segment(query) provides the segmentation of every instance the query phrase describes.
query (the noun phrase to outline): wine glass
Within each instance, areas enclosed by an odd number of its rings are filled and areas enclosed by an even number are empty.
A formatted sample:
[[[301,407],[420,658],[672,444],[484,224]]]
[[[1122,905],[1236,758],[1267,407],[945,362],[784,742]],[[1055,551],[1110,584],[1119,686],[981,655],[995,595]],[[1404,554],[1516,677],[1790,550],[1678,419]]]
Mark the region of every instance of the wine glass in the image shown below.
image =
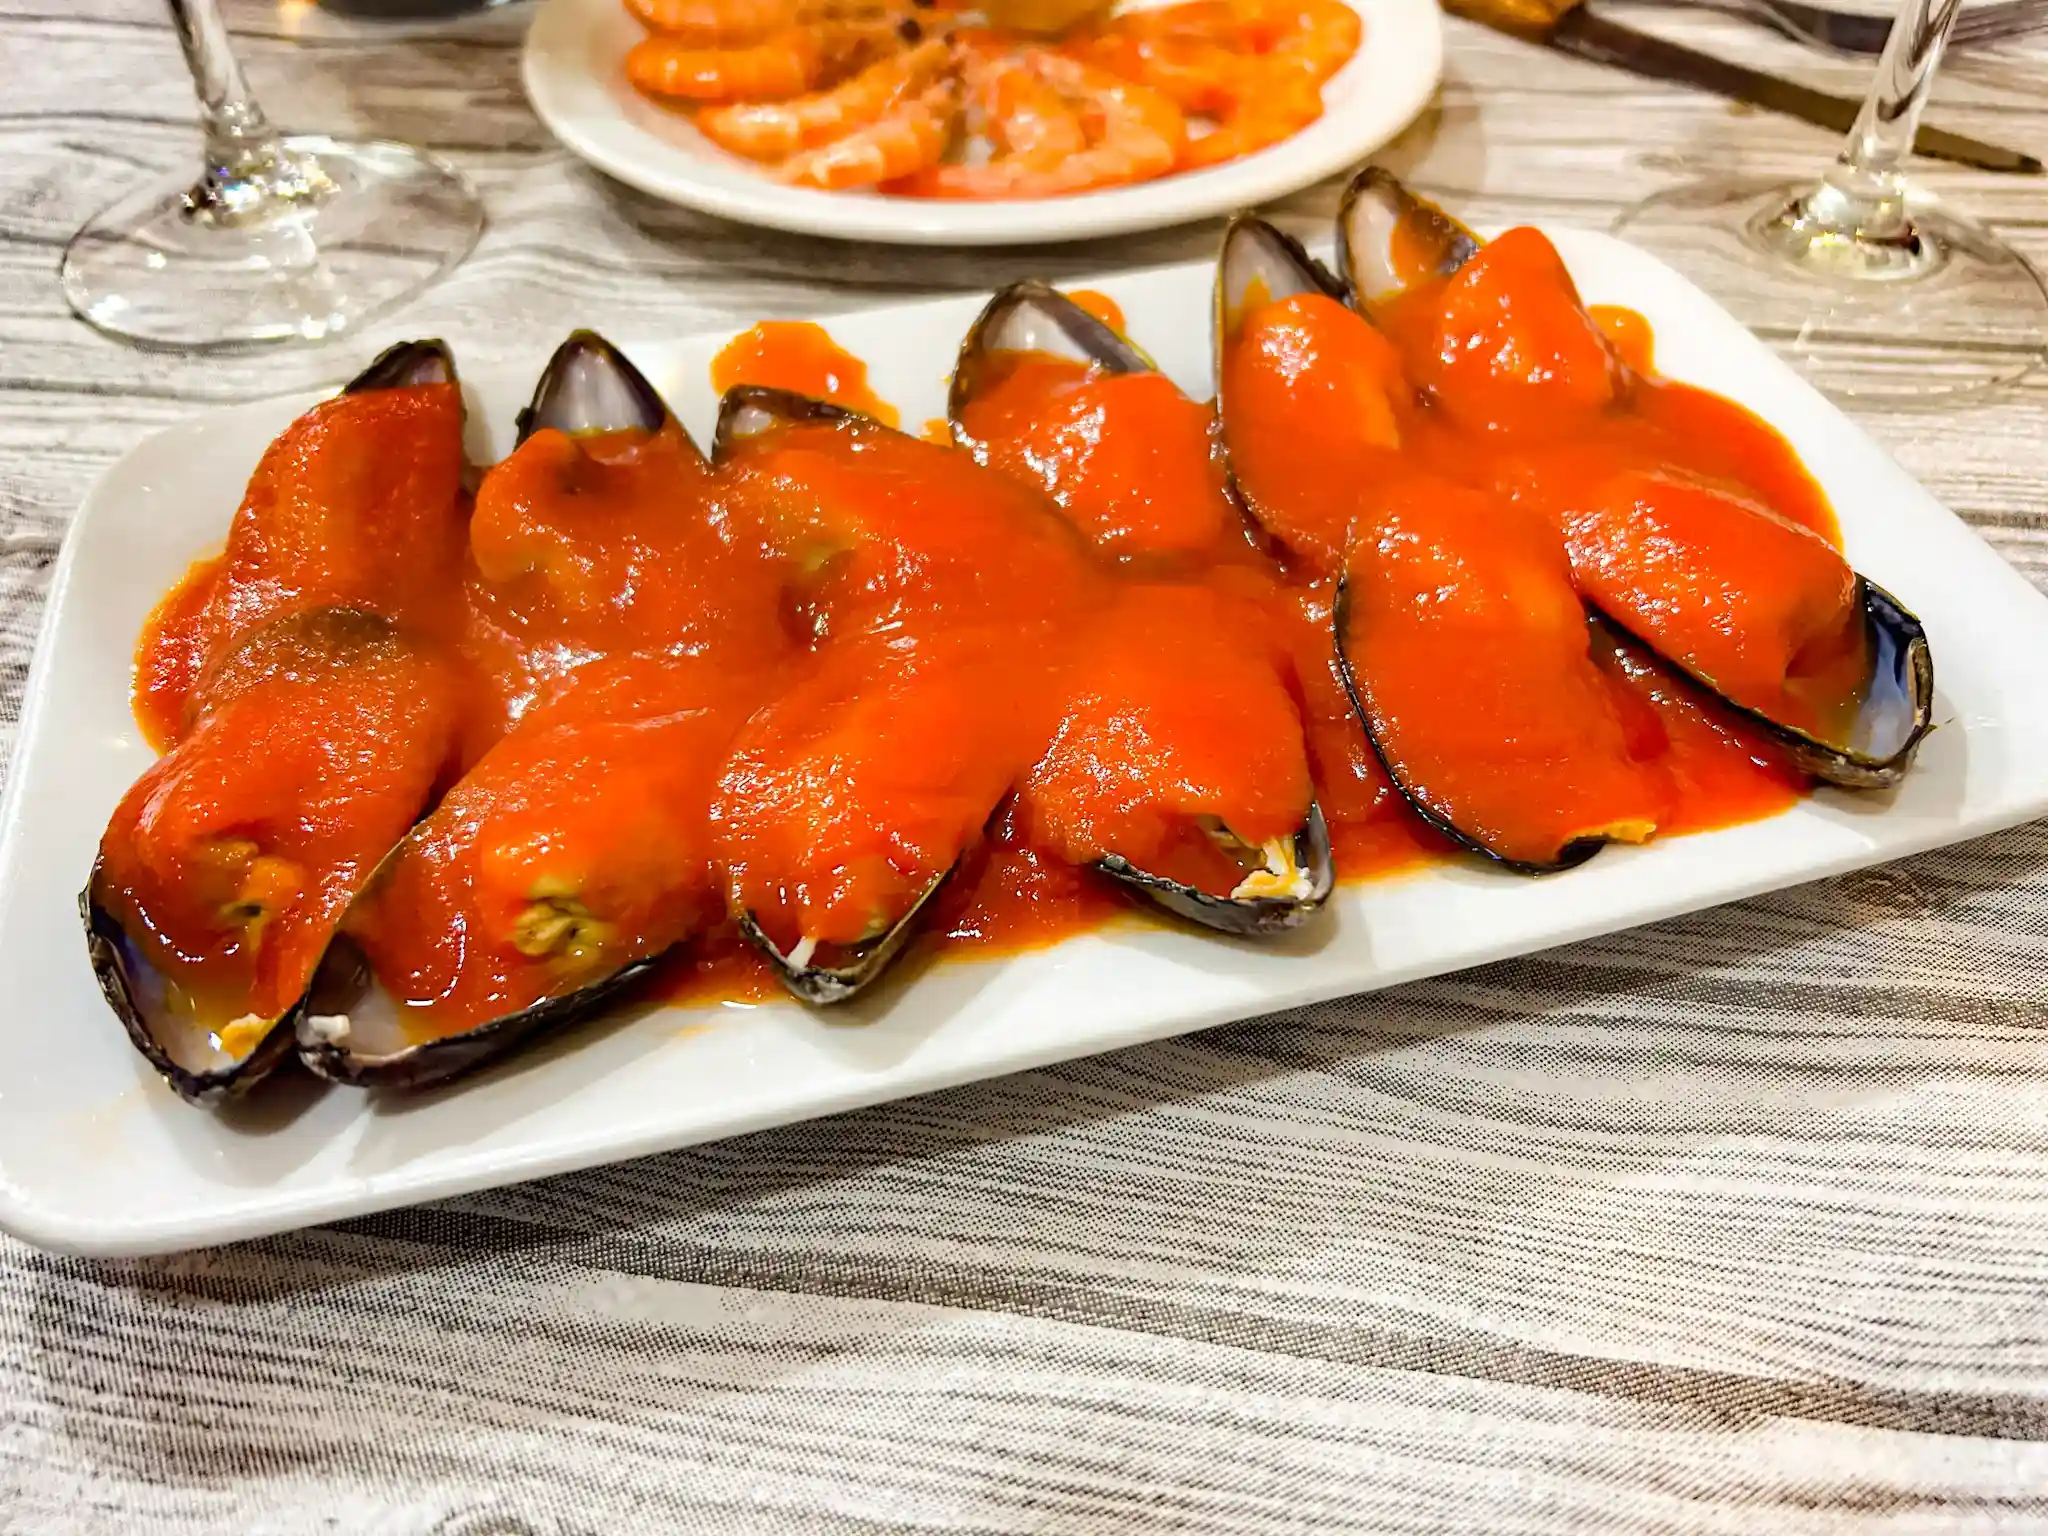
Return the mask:
[[[321,136],[280,136],[269,124],[233,56],[217,0],[167,0],[199,100],[206,143],[199,179],[163,178],[129,192],[94,217],[67,245],[60,275],[72,312],[107,334],[148,348],[214,350],[281,341],[316,341],[359,326],[431,284],[472,250],[484,223],[482,205],[465,178],[436,158],[410,146],[383,141],[341,142]]]
[[[1691,276],[1824,390],[1840,396],[1908,401],[2008,384],[2041,362],[2048,300],[2040,275],[2000,237],[1910,185],[1903,171],[1945,42],[1960,10],[1960,0],[1905,0],[1895,19],[1860,113],[1836,162],[1816,181],[1770,183],[1721,177],[1668,189],[1622,214],[1614,230]]]

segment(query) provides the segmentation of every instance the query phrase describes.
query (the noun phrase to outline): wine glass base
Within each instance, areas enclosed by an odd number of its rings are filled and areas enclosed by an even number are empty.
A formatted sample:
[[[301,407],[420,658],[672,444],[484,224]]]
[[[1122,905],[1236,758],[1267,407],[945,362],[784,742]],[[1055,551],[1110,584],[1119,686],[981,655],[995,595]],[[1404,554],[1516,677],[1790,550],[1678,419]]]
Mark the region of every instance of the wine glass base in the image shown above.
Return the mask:
[[[98,214],[69,242],[60,275],[71,311],[109,336],[147,348],[223,351],[293,341],[319,341],[358,327],[428,287],[472,250],[484,224],[483,206],[463,176],[438,160],[406,145],[381,142],[342,143],[318,135],[282,139],[284,153],[317,161],[316,190],[307,196],[270,202],[247,216],[221,220],[193,214],[186,201],[193,179],[167,178],[129,193]]]
[[[1928,197],[1908,192],[1904,204],[1910,227],[1887,239],[1845,237],[1799,214],[1815,184],[1711,179],[1669,189],[1626,211],[1613,225],[1613,233],[1663,260],[1690,278],[1826,393],[1870,402],[1909,402],[1975,392],[2012,383],[2041,364],[2048,341],[2048,293],[2039,274],[1995,234]]]

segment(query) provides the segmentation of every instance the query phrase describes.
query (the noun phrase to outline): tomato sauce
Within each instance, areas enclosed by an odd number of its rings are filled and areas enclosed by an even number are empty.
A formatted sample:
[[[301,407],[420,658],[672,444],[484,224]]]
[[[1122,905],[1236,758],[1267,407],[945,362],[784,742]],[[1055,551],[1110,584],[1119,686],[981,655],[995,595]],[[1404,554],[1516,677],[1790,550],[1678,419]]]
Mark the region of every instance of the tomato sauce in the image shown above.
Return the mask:
[[[164,1011],[176,1027],[159,1031],[158,1044],[187,1071],[209,1071],[218,1053],[239,1060],[306,989],[345,909],[370,870],[419,814],[446,768],[457,724],[459,687],[443,656],[408,640],[390,622],[352,610],[320,608],[289,615],[253,633],[215,667],[176,746],[137,781],[115,812],[101,846],[92,891],[164,980]]]
[[[740,383],[770,386],[838,404],[895,427],[901,422],[896,408],[869,388],[866,364],[837,345],[823,326],[805,321],[761,321],[721,349],[710,368],[713,387],[722,393]]]
[[[1079,289],[1066,292],[1065,296],[1078,307],[1100,320],[1112,330],[1122,333],[1126,330],[1124,313],[1115,300],[1107,295],[1095,290]]]
[[[166,1057],[193,1074],[239,1065],[306,990],[344,912],[377,861],[427,806],[450,774],[463,694],[450,643],[461,624],[460,567],[465,509],[461,395],[451,383],[342,395],[307,412],[272,443],[251,480],[220,558],[195,566],[151,618],[136,668],[136,709],[146,735],[169,748],[120,803],[101,842],[89,897],[118,926],[150,978],[128,974],[142,1024]]]
[[[693,658],[629,655],[593,663],[529,714],[482,757],[409,837],[350,914],[348,927],[419,1040],[446,1035],[596,983],[627,966],[650,959],[717,922],[725,910],[711,861],[710,798],[734,731],[765,691],[759,679]]]
[[[1246,542],[1242,518],[1226,493],[1223,466],[1212,442],[1213,412],[1157,373],[1100,373],[1079,362],[1036,353],[1008,355],[992,364],[962,414],[961,425],[970,441],[984,446],[983,461],[1007,476],[1038,487],[1058,502],[1085,538],[1114,556],[1212,557]]]
[[[461,467],[436,458],[422,401],[318,410],[271,450],[247,505],[224,557],[197,565],[152,616],[136,662],[136,713],[155,744],[181,743],[151,774],[219,778],[185,829],[146,825],[147,777],[116,819],[136,864],[123,878],[219,913],[272,910],[272,889],[319,906],[298,950],[269,957],[279,997],[379,855],[432,806],[347,920],[418,1040],[455,1033],[659,957],[648,996],[761,1001],[779,986],[735,919],[745,913],[784,954],[858,950],[938,888],[925,929],[933,947],[994,952],[1053,942],[1134,911],[1133,897],[1092,866],[1112,859],[1224,898],[1319,805],[1348,880],[1448,857],[1455,845],[1396,792],[1385,762],[1416,773],[1439,820],[1517,860],[1545,864],[1580,838],[1666,836],[1775,813],[1805,790],[1763,735],[1680,684],[1613,628],[1586,623],[1584,597],[1688,652],[1736,698],[1820,707],[1854,659],[1838,640],[1842,568],[1827,504],[1778,435],[1733,404],[1648,374],[1654,340],[1639,316],[1583,309],[1546,243],[1508,235],[1459,273],[1399,299],[1383,333],[1321,294],[1251,305],[1224,352],[1222,417],[1162,379],[1034,353],[999,355],[951,422],[904,436],[859,364],[816,325],[770,321],[734,340],[712,367],[717,387],[763,383],[848,405],[872,421],[784,420],[736,439],[710,465],[681,429],[531,437],[483,478],[472,515],[434,527],[333,515],[352,496],[423,499]],[[273,618],[359,597],[393,629],[392,647],[236,694],[219,659]],[[1728,545],[1717,572],[1739,634],[1674,618],[1699,583],[1652,560],[1660,529],[1686,522],[1690,546]],[[358,732],[379,743],[376,792],[322,822],[303,786],[321,782],[320,742]],[[231,799],[334,843],[254,853],[223,837]],[[399,445],[348,463],[331,451],[338,427]],[[1351,679],[1386,729],[1367,737],[1339,662],[1339,628]],[[278,872],[301,852],[333,875],[310,883]],[[1076,293],[1089,312],[1121,328],[1113,302]]]
[[[190,700],[212,648],[210,612],[224,558],[216,556],[194,562],[175,588],[160,601],[146,622],[136,651],[133,681],[134,709],[146,741],[158,753],[166,752],[186,725]]]

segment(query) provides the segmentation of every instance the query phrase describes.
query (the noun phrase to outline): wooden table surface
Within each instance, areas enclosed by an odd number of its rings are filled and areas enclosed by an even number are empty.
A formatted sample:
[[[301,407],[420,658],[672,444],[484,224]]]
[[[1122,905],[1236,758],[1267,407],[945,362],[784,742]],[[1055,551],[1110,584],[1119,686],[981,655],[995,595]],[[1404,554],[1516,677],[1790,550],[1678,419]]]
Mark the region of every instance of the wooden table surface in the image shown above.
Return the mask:
[[[2048,835],[2033,827],[1902,865],[1459,977],[670,1157],[182,1259],[113,1264],[50,1259],[0,1238],[0,1530],[413,1531],[823,1530],[2048,1531]],[[205,361],[127,351],[68,317],[54,275],[66,236],[138,175],[193,153],[192,100],[160,5],[148,0],[0,0],[0,728],[11,734],[32,633],[63,527],[92,479],[143,435],[208,407],[340,379],[386,338],[439,332],[477,369],[584,324],[630,340],[1209,253],[1215,227],[1005,253],[853,247],[756,232],[673,210],[606,182],[551,145],[517,84],[524,4],[430,28],[343,21],[305,4],[230,3],[248,73],[276,117],[295,128],[413,139],[460,163],[490,204],[484,242],[454,278],[373,334],[342,347]],[[1453,21],[1440,100],[1382,159],[1476,220],[1592,223],[1692,169],[1793,175],[1832,152],[1826,133],[1552,56]],[[2047,581],[2048,379],[1985,403],[1864,416],[1875,436],[2025,573]],[[2038,153],[2048,149],[2048,50],[1955,58],[1935,93],[1939,120]],[[2048,183],[1923,165],[1922,179],[2048,262]],[[1632,11],[1661,30],[1854,94],[1870,65],[1822,59],[1723,18]],[[1332,211],[1329,185],[1281,205],[1305,227]]]

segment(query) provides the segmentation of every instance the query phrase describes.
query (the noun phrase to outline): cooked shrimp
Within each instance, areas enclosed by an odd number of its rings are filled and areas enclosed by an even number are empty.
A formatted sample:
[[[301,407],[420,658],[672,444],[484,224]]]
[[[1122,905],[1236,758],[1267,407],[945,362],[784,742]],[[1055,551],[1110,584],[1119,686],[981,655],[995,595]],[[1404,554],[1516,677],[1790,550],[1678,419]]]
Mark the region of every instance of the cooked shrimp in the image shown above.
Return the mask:
[[[630,50],[626,62],[627,76],[639,90],[658,97],[705,102],[753,102],[778,100],[816,89],[831,73],[884,46],[898,46],[902,38],[892,20],[867,20],[785,28],[756,45],[727,48],[692,48],[669,36],[650,36]]]
[[[1035,49],[1031,61],[1035,73],[1070,103],[1076,103],[1089,146],[1041,170],[1016,162],[995,161],[928,193],[937,196],[1030,198],[1054,196],[1151,179],[1172,170],[1187,136],[1183,113],[1166,96],[1066,56]]]
[[[959,112],[959,94],[949,81],[930,87],[914,99],[905,101],[877,121],[784,162],[777,174],[779,180],[793,185],[833,190],[872,185],[905,177],[937,162],[946,150]]]
[[[1332,75],[1356,53],[1362,34],[1361,17],[1342,0],[1185,0],[1185,3],[1124,13],[1076,39],[1093,56],[1095,50],[1111,50],[1116,45],[1166,45],[1214,44],[1242,58],[1247,54],[1297,67],[1319,83]],[[1116,67],[1110,57],[1096,59],[1107,67]]]
[[[707,109],[696,116],[696,125],[710,140],[731,152],[759,161],[782,161],[803,150],[814,148],[882,118],[898,101],[928,84],[949,57],[946,43],[933,38],[900,53],[885,57],[831,89],[783,101],[736,104]]]
[[[673,38],[680,46],[703,48],[730,48],[756,43],[792,26],[870,20],[886,13],[895,17],[903,14],[902,0],[625,0],[627,8],[650,30]]]
[[[801,0],[625,0],[626,8],[651,31],[669,35],[692,47],[729,47],[760,40],[770,34],[809,18],[801,14]]]
[[[1206,135],[1189,139],[1178,160],[1181,169],[1197,169],[1219,164],[1268,147],[1294,135],[1321,118],[1323,107],[1319,85],[1310,77],[1292,68],[1270,66],[1247,69],[1234,88],[1229,103],[1213,112],[1217,125]]]
[[[1102,26],[1103,33],[1138,38],[1184,37],[1233,44],[1244,43],[1244,29],[1251,16],[1250,0],[1185,0],[1181,4],[1128,11],[1113,17]]]
[[[1211,114],[1226,111],[1238,95],[1238,81],[1250,63],[1230,45],[1191,35],[1136,36],[1120,33],[1107,33],[1072,44],[1067,51],[1104,70],[1162,93],[1186,113]]]
[[[1274,32],[1261,61],[1299,70],[1318,86],[1329,79],[1356,54],[1362,39],[1362,21],[1358,13],[1340,0],[1288,0],[1272,9],[1286,19]]]
[[[888,189],[906,195],[961,198],[979,198],[1018,195],[1009,190],[1020,180],[1052,171],[1068,158],[1084,152],[1089,145],[1079,112],[1040,75],[1032,63],[1039,49],[1025,49],[968,66],[982,130],[996,148],[996,155],[985,164],[934,164]]]

